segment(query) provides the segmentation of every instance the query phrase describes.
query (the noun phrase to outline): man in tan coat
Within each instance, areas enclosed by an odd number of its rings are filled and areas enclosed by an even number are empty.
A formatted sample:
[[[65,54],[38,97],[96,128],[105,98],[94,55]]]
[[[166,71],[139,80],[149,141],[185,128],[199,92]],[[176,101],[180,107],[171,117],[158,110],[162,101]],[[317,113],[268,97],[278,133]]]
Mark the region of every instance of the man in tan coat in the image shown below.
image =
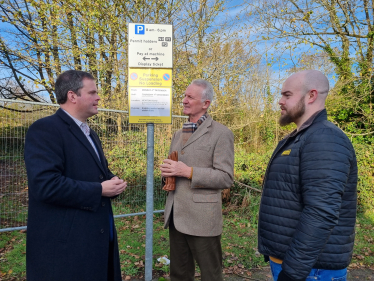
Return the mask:
[[[170,258],[171,262],[170,273],[172,281],[194,281],[195,259],[201,269],[201,281],[222,281],[222,252],[221,248],[222,218],[222,211],[221,190],[232,187],[233,179],[234,153],[234,137],[232,132],[226,127],[215,121],[207,114],[207,110],[212,101],[214,92],[211,83],[201,79],[196,79],[187,87],[183,101],[184,108],[183,113],[189,116],[189,122],[185,123],[182,128],[173,135],[170,151],[178,151],[178,162],[166,159],[161,166],[162,177],[176,176],[176,190],[169,192],[165,208],[165,229],[169,226],[170,246]]]

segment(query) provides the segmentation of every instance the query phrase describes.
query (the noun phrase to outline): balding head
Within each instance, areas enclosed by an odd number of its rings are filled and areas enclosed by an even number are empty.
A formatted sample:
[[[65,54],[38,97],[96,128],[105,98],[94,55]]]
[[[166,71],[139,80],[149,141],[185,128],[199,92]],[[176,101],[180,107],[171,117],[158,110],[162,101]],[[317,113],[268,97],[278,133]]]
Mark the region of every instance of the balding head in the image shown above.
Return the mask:
[[[304,95],[308,93],[309,91],[313,90],[317,90],[319,95],[325,100],[329,91],[329,82],[326,76],[321,72],[317,70],[305,70],[296,73],[290,76],[287,80],[289,80],[289,79],[294,83],[299,83],[302,88],[303,93]]]
[[[285,125],[294,122],[298,128],[309,118],[315,113],[325,108],[325,102],[329,89],[329,82],[326,76],[318,70],[304,70],[296,73],[287,78],[282,87],[282,97],[279,102],[282,110],[280,120],[280,125]]]

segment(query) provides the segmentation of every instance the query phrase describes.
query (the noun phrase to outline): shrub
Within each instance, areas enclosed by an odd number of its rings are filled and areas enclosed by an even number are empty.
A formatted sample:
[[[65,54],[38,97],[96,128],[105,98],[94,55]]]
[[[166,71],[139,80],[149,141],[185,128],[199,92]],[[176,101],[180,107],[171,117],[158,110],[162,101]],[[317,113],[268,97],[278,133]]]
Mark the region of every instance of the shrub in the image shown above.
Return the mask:
[[[374,182],[374,159],[373,148],[371,145],[363,144],[354,144],[354,146],[356,153],[358,168],[358,187],[357,185],[358,193],[358,199],[359,211],[364,211],[368,209],[371,210],[374,208],[374,188],[373,190]]]

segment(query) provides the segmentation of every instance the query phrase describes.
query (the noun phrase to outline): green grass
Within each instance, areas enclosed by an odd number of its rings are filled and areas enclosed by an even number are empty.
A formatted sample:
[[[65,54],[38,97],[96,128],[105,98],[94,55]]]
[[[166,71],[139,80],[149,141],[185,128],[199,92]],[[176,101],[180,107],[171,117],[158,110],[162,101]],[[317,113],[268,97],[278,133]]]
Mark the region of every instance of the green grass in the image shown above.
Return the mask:
[[[116,221],[117,232],[119,233],[118,238],[121,262],[121,268],[124,275],[127,276],[143,275],[144,271],[145,251],[145,222],[146,224],[145,216],[135,216],[137,217],[123,218]],[[153,248],[153,268],[162,271],[168,271],[168,267],[163,266],[157,262],[157,258],[165,255],[169,257],[169,249],[168,230],[163,229],[163,223],[162,214],[154,214],[153,241],[154,239]]]
[[[350,267],[359,267],[363,265],[367,266],[372,267],[374,266],[374,210],[369,210],[364,213],[359,213],[356,220],[356,236],[354,252],[353,258]]]
[[[224,271],[230,273],[232,268],[241,268],[245,270],[266,265],[263,261],[263,257],[257,253],[257,215],[252,215],[254,211],[258,209],[258,196],[253,196],[251,203],[247,207],[233,208],[232,207],[224,209],[224,227],[222,237],[222,245],[224,265]],[[121,218],[115,220],[118,234],[118,240],[120,252],[121,266],[123,276],[139,277],[144,276],[145,246],[145,216]],[[8,232],[4,233],[0,233],[0,280],[25,280],[25,234],[18,232]],[[374,266],[374,211],[368,211],[357,215],[357,232],[354,251],[354,255],[350,267]],[[158,276],[168,275],[169,270],[168,266],[157,263],[157,258],[165,255],[169,257],[169,242],[168,231],[163,228],[163,214],[154,214],[154,220],[153,235],[154,239],[153,248],[153,269],[157,271]]]
[[[262,256],[257,253],[257,224],[251,224],[245,215],[244,216],[239,212],[232,212],[225,216],[224,223],[224,228],[222,236],[222,244],[224,267],[228,268],[237,266],[241,268],[250,269],[266,265]]]
[[[26,241],[24,233],[16,232],[6,232],[4,233],[0,233],[0,265],[1,263],[0,272],[0,280],[6,280],[9,278],[18,278],[15,280],[24,280],[26,274],[25,270],[26,266]]]

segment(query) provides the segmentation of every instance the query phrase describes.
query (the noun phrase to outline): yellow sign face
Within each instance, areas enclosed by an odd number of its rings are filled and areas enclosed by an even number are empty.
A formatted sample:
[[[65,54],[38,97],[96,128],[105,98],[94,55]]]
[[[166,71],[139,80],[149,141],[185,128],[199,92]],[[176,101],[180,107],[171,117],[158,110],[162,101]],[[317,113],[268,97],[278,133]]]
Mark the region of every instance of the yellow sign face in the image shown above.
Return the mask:
[[[170,124],[172,123],[172,69],[151,69],[129,68],[128,74],[129,104],[129,123],[147,123]]]
[[[172,87],[172,69],[155,69],[133,68],[129,68],[129,87]]]

